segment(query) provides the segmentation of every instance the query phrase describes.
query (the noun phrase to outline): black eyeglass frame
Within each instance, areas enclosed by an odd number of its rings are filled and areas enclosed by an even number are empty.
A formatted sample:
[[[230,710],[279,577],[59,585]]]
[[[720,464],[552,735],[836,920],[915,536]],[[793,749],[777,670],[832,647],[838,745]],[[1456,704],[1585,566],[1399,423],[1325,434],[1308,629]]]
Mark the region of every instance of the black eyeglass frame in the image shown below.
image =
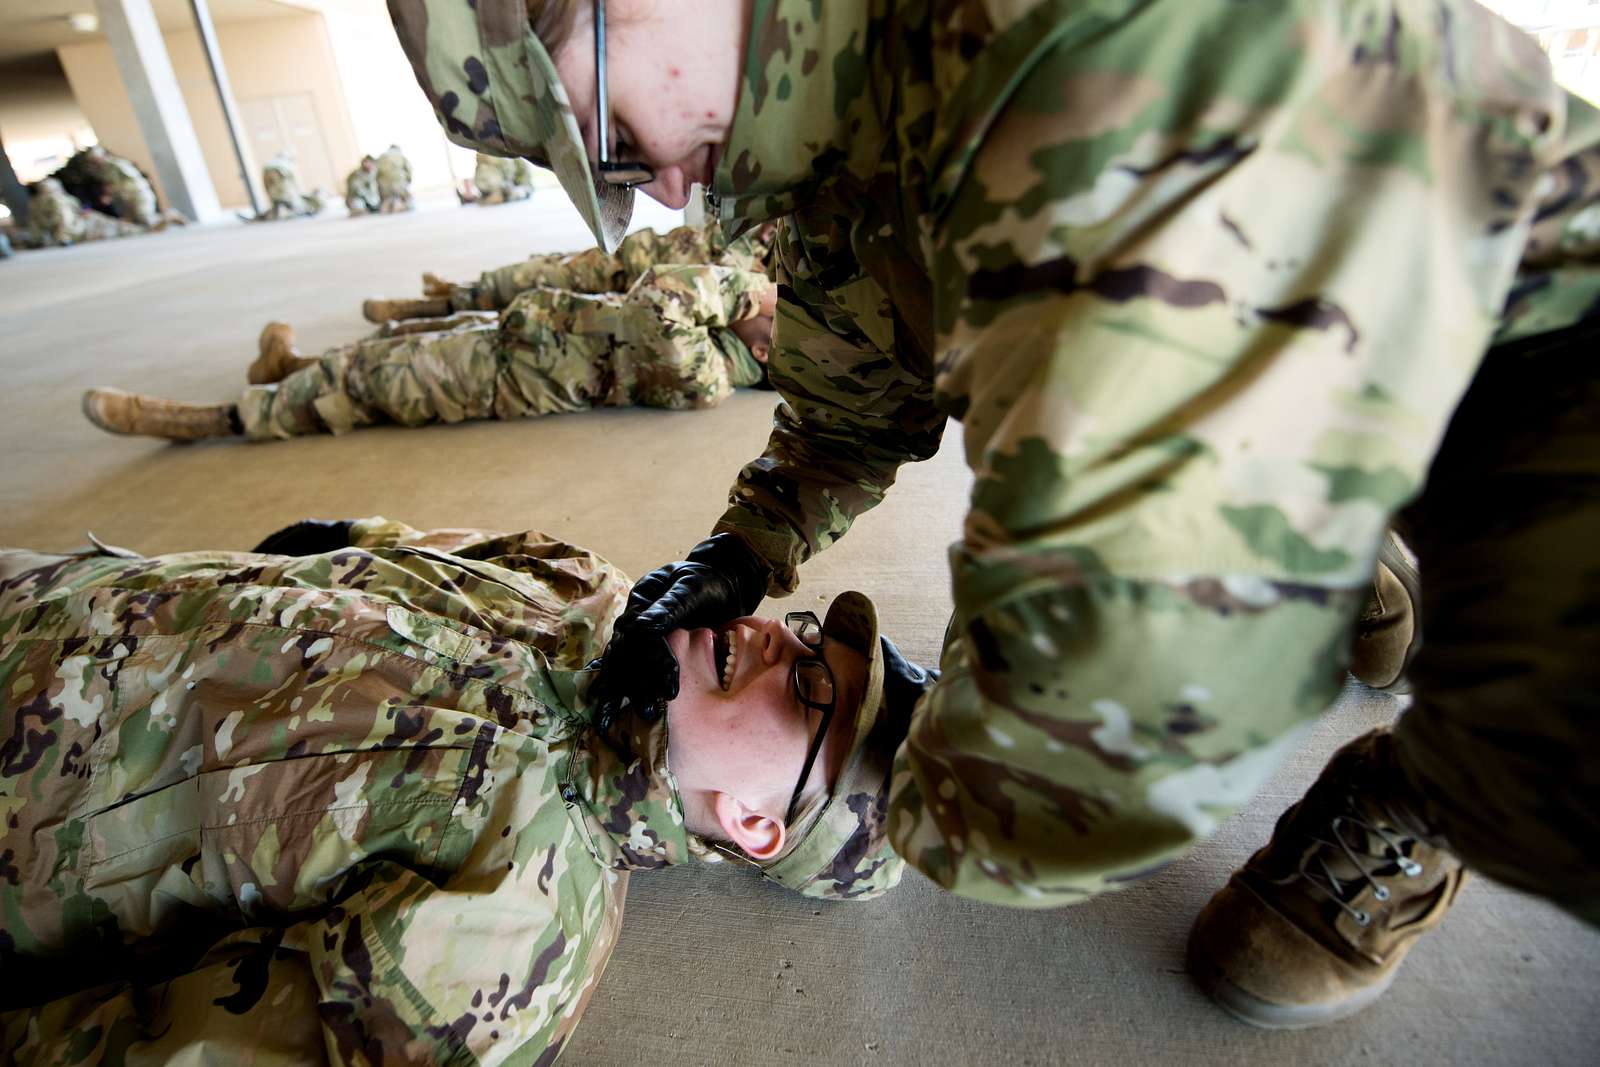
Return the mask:
[[[796,659],[791,672],[791,680],[797,699],[803,707],[817,710],[822,713],[818,730],[811,742],[784,819],[785,826],[792,823],[804,787],[829,729],[835,708],[837,691],[834,676],[822,653],[823,639],[821,624],[814,613],[807,611],[786,613],[785,625],[814,655]],[[801,670],[813,664],[819,665],[832,697],[825,703],[815,701],[806,696],[801,684]],[[807,641],[796,627],[796,622],[808,622],[814,626],[817,637],[815,643]]]
[[[609,160],[609,108],[607,92],[605,6],[604,0],[593,0],[594,44],[596,88],[595,97],[596,103],[597,179],[607,185],[630,187],[655,181],[655,172],[648,165],[636,162],[613,162]]]

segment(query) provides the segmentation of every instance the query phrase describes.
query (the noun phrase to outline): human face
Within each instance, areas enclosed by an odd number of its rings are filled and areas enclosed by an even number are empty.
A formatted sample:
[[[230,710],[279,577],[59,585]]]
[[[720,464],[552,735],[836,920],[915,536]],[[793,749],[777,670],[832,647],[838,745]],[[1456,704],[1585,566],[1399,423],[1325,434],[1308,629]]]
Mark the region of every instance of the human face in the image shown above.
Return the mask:
[[[814,654],[780,621],[748,617],[715,631],[707,629],[673,631],[666,639],[681,668],[679,694],[668,706],[672,768],[682,790],[719,790],[738,795],[752,808],[773,809],[781,821],[809,746],[820,725],[821,713],[800,704],[791,681],[796,660]],[[865,683],[866,659],[836,641],[824,640],[824,655],[835,677],[835,717],[806,782],[806,794],[830,787],[847,748],[854,716]]]
[[[636,188],[672,209],[687,206],[691,184],[710,185],[733,119],[750,15],[750,0],[607,0],[607,82],[610,110],[610,159],[643,162],[655,171],[655,180]],[[597,160],[593,15],[589,3],[581,3],[573,33],[553,59],[592,160]]]

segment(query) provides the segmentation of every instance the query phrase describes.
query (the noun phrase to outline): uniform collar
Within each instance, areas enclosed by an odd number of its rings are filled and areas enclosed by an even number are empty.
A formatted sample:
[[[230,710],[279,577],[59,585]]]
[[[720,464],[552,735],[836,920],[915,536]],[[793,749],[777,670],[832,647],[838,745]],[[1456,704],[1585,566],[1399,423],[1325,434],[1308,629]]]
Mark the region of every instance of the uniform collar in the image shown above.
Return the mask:
[[[865,179],[880,154],[883,102],[869,81],[876,36],[885,20],[872,12],[883,4],[863,2],[821,4],[808,0],[756,0],[740,97],[729,139],[714,179],[724,220],[762,220],[790,214],[820,182],[843,170]]]
[[[595,857],[608,866],[620,869],[654,869],[688,861],[690,857],[681,798],[668,765],[667,716],[652,724],[631,716],[612,728],[615,745],[607,741],[589,719],[582,695],[594,672],[578,671],[556,680],[567,706],[578,710],[581,729],[561,782],[562,796],[584,830]]]

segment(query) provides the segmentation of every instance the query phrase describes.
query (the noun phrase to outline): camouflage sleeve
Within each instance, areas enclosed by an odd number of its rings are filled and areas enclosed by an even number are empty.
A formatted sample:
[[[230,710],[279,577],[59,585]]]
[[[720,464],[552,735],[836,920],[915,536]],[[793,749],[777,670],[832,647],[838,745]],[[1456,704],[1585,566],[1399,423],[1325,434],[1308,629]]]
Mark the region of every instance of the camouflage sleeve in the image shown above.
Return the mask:
[[[774,244],[770,230],[764,226],[756,225],[748,228],[739,236],[730,241],[718,257],[717,262],[723,265],[746,270],[759,271],[770,274],[770,259]]]
[[[1031,68],[969,143],[960,180],[933,179],[940,396],[964,417],[964,448],[976,476],[962,541],[951,551],[956,614],[942,680],[927,697],[897,758],[888,819],[895,849],[939,884],[967,896],[1032,907],[1064,903],[1142,876],[1205,836],[1263,782],[1304,725],[1341,687],[1349,632],[1390,514],[1416,493],[1448,419],[1493,332],[1541,187],[1560,148],[1564,110],[1537,47],[1472,4],[1450,4],[1454,25],[1340,17],[1344,5],[1186,2],[1132,6],[1095,33],[1027,54]]]
[[[723,327],[758,315],[763,297],[774,285],[763,273],[709,265],[676,265],[650,268],[627,295],[628,302],[650,306],[664,322],[685,327]]]
[[[622,239],[614,255],[625,278],[624,286],[630,286],[660,260],[657,247],[661,236],[651,229],[641,229],[629,234]]]
[[[903,463],[932,456],[938,449],[946,418],[933,405],[933,390],[926,374],[886,354],[896,346],[893,327],[878,310],[888,305],[884,293],[859,270],[844,291],[854,307],[871,309],[872,314],[856,315],[830,298],[813,274],[810,257],[795,246],[784,259],[773,347],[767,364],[771,381],[782,397],[764,455],[742,468],[715,532],[735,532],[759,552],[774,569],[769,592],[779,596],[795,590],[800,564],[845,534],[856,517],[880,502]],[[830,248],[829,277],[850,277],[852,264],[842,246]],[[870,337],[863,322],[877,327]]]
[[[1495,339],[1498,344],[1572,326],[1583,319],[1600,316],[1600,110],[1568,93],[1568,154],[1554,170],[1540,200],[1530,238]]]

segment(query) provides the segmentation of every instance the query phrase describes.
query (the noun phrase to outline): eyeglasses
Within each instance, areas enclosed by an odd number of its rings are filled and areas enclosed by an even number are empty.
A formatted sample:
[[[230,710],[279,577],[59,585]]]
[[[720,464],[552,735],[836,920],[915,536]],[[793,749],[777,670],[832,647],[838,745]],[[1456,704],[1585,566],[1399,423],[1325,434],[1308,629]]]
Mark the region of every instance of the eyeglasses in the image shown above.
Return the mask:
[[[636,162],[613,162],[609,160],[609,110],[607,94],[605,8],[604,0],[594,0],[593,7],[595,41],[596,121],[598,155],[597,172],[598,180],[608,185],[630,187],[655,181],[655,172],[648,165]]]
[[[789,612],[785,617],[785,625],[813,654],[796,660],[792,669],[792,678],[796,696],[804,708],[821,711],[819,729],[810,744],[784,820],[786,825],[791,823],[806,783],[830,725],[835,705],[835,690],[833,674],[822,654],[824,641],[822,627],[815,614],[808,612]]]

